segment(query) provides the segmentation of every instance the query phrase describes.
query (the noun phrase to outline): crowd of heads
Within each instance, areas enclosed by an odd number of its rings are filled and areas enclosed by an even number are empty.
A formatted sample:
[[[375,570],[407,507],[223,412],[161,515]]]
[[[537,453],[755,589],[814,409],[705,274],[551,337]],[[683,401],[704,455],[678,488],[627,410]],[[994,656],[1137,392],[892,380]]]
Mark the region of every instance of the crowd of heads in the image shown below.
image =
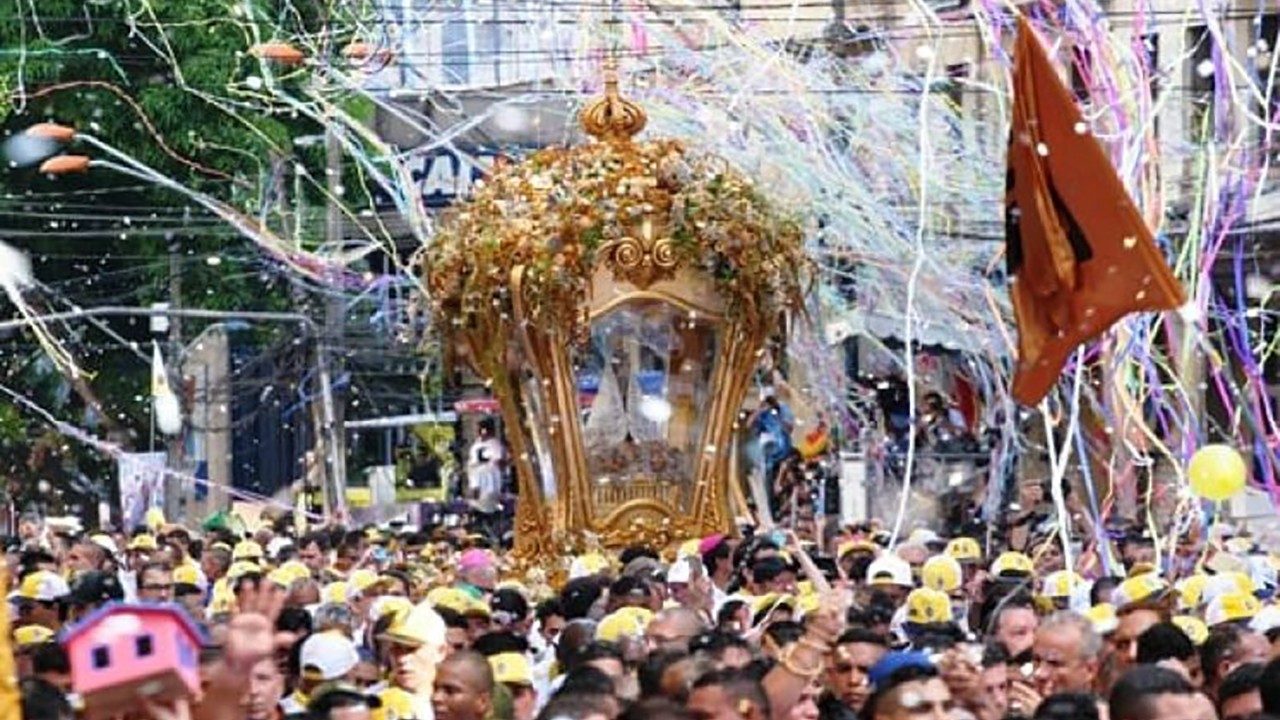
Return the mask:
[[[674,547],[595,548],[575,556],[530,563],[458,528],[426,531],[404,527],[326,528],[299,533],[287,517],[251,532],[157,524],[126,534],[69,534],[31,526],[10,544],[12,646],[28,717],[72,718],[79,710],[63,640],[68,630],[110,602],[161,605],[180,610],[201,631],[201,666],[211,676],[238,641],[237,622],[266,590],[280,599],[270,614],[273,651],[250,666],[231,699],[211,685],[196,703],[227,702],[248,720],[292,717],[343,720],[613,720],[617,718],[760,720],[955,718],[1110,718],[1114,720],[1260,719],[1280,709],[1280,607],[1272,604],[1277,584],[1273,558],[1242,537],[1214,545],[1181,575],[1164,575],[1140,552],[1111,571],[1065,566],[1064,553],[987,552],[981,540],[918,530],[893,544],[876,525],[843,528],[822,545],[779,532],[697,537]]]

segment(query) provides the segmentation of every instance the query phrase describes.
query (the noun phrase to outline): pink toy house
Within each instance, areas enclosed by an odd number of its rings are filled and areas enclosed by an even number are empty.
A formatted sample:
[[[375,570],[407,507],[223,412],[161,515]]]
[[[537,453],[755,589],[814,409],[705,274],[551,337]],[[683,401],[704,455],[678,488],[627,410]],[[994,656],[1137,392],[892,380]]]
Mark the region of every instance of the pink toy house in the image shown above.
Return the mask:
[[[64,633],[61,640],[70,658],[73,691],[81,696],[87,718],[100,718],[139,708],[140,697],[163,701],[196,695],[200,687],[198,660],[202,635],[179,607],[166,605],[112,603],[101,608]]]

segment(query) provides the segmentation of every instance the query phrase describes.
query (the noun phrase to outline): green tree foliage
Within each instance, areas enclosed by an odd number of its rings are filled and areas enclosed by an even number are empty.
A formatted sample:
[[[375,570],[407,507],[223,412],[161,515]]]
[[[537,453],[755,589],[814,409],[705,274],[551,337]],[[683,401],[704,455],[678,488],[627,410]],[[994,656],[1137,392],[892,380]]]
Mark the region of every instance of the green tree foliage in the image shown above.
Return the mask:
[[[273,0],[20,0],[0,6],[0,132],[12,139],[37,122],[57,122],[90,134],[185,186],[230,203],[305,246],[322,236],[318,219],[323,196],[323,148],[294,141],[324,132],[319,124],[255,90],[266,78],[287,95],[300,95],[345,37],[341,29],[362,3]],[[75,177],[43,178],[31,163],[0,174],[0,238],[30,254],[36,278],[47,287],[32,293],[37,311],[106,304],[139,305],[169,299],[171,268],[180,270],[184,304],[215,309],[278,309],[296,304],[306,296],[279,267],[244,238],[179,193],[104,170]],[[118,339],[136,342],[146,352],[150,338],[146,321],[112,321],[108,330],[78,322],[53,328],[93,376],[86,386],[101,402],[96,409],[81,387],[68,394],[66,378],[28,385],[32,399],[71,421],[88,421],[92,429],[138,447],[147,444],[149,367]],[[48,447],[35,463],[36,439],[46,430],[38,420],[0,400],[0,463],[17,493],[34,492],[41,473],[48,473]],[[30,383],[29,369],[41,351],[26,333],[0,337],[0,374],[6,383]],[[272,66],[247,52],[256,43],[271,40],[295,43],[317,57],[299,67]],[[63,151],[103,158],[104,151],[79,141]],[[88,468],[90,460],[69,459],[61,464]],[[188,322],[187,338],[200,328]],[[298,205],[313,209],[295,217]]]

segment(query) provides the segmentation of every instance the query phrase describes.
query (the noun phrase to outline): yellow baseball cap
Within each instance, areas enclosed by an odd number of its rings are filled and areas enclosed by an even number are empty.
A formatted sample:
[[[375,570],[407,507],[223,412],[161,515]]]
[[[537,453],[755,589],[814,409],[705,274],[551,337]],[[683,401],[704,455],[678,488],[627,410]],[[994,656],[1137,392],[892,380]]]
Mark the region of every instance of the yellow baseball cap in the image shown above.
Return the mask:
[[[359,569],[354,571],[348,576],[347,581],[349,597],[353,597],[370,590],[375,590],[379,585],[384,583],[384,579],[379,577],[377,573],[368,569]]]
[[[1205,624],[1211,627],[1226,623],[1251,619],[1261,611],[1261,605],[1258,599],[1252,595],[1237,591],[1221,594],[1210,603],[1204,613]]]
[[[617,642],[626,637],[635,637],[643,635],[653,617],[653,613],[645,608],[631,607],[624,607],[615,611],[601,620],[596,629],[596,640],[608,642]]]
[[[53,640],[55,633],[51,630],[45,627],[38,625],[28,625],[16,629],[13,634],[15,646],[20,649],[40,645]]]
[[[766,594],[749,599],[749,603],[752,610],[752,616],[766,615],[781,607],[796,608],[798,604],[797,600],[793,595],[782,593],[766,593]]]
[[[265,556],[261,546],[257,542],[250,540],[243,540],[236,544],[232,552],[232,557],[233,561],[246,560],[259,561]]]
[[[1200,646],[1207,640],[1209,632],[1208,626],[1204,622],[1198,618],[1190,615],[1178,615],[1171,618],[1172,623],[1179,627],[1196,646]]]
[[[236,599],[234,594],[231,589],[229,584],[219,582],[215,584],[215,588],[211,594],[208,611],[212,615],[235,612]]]
[[[1093,606],[1086,610],[1083,614],[1092,624],[1095,631],[1100,635],[1105,636],[1115,631],[1119,625],[1119,619],[1117,615],[1115,606],[1109,603],[1102,603]]]
[[[229,568],[226,574],[227,579],[233,581],[250,574],[261,574],[263,571],[260,565],[253,562],[244,560],[233,562]]]
[[[1178,593],[1180,607],[1187,610],[1192,610],[1200,605],[1203,591],[1210,576],[1203,573],[1196,573],[1180,580],[1175,585],[1175,589]]]
[[[70,589],[66,580],[56,573],[45,570],[39,570],[28,574],[22,578],[16,591],[10,594],[10,599],[18,599],[42,602],[52,602],[69,594]]]
[[[411,611],[413,607],[413,603],[407,598],[396,596],[383,596],[375,599],[369,612],[372,618],[380,619],[392,614],[400,615],[404,615]]]
[[[921,579],[923,587],[947,593],[954,592],[962,586],[963,572],[959,561],[951,555],[941,554],[929,558],[921,568]]]
[[[198,569],[192,565],[181,565],[173,569],[173,583],[178,584],[197,586],[201,584]]]
[[[1046,597],[1055,599],[1070,598],[1077,588],[1082,587],[1086,582],[1083,577],[1071,570],[1060,570],[1049,574],[1043,581],[1041,594]]]
[[[839,544],[837,548],[837,557],[842,558],[849,554],[857,552],[866,553],[874,555],[878,553],[880,548],[874,542],[864,539],[858,540],[850,540]]]
[[[1034,564],[1030,558],[1023,553],[1014,551],[1007,551],[998,556],[991,566],[990,571],[994,577],[1010,576],[1015,577],[1029,576],[1034,575]]]
[[[908,595],[906,601],[906,622],[919,625],[949,623],[953,621],[953,617],[950,599],[948,595],[942,591],[926,587],[913,589]]]
[[[533,686],[533,676],[532,667],[528,659],[523,653],[515,652],[508,652],[492,655],[489,659],[495,682],[505,684],[527,686]]]
[[[154,551],[158,549],[158,545],[154,535],[143,533],[135,536],[131,539],[127,545],[127,550],[134,551]]]
[[[957,537],[949,541],[945,547],[944,554],[949,556],[962,563],[980,561],[982,557],[981,547],[974,538],[966,537]]]
[[[1154,573],[1146,573],[1125,579],[1114,591],[1112,599],[1117,611],[1123,611],[1131,606],[1146,602],[1158,601],[1170,588],[1167,583],[1158,575]]]
[[[323,586],[321,590],[321,603],[334,603],[343,604],[347,602],[348,596],[348,586],[346,581],[334,581]]]
[[[399,614],[381,638],[397,644],[416,647],[428,644],[443,647],[446,641],[446,627],[445,622],[429,603],[425,601],[416,605],[407,613]]]

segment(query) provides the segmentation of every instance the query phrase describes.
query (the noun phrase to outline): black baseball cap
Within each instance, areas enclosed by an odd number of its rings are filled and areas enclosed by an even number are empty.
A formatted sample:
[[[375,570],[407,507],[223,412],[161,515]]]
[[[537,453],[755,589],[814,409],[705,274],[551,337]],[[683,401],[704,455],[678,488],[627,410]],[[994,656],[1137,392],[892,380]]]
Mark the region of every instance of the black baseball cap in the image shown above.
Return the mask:
[[[363,704],[371,709],[378,709],[383,705],[377,696],[368,694],[362,690],[352,685],[338,682],[322,686],[312,695],[307,708],[309,715],[316,718],[327,718],[332,710],[353,705]]]
[[[70,584],[70,593],[65,597],[65,602],[70,605],[79,606],[103,603],[111,601],[122,601],[124,597],[124,590],[119,580],[114,574],[101,571],[89,571],[76,577]]]
[[[528,602],[520,592],[513,588],[503,588],[494,592],[490,602],[491,609],[495,616],[501,613],[506,615],[510,622],[519,622],[527,618],[530,610]]]

